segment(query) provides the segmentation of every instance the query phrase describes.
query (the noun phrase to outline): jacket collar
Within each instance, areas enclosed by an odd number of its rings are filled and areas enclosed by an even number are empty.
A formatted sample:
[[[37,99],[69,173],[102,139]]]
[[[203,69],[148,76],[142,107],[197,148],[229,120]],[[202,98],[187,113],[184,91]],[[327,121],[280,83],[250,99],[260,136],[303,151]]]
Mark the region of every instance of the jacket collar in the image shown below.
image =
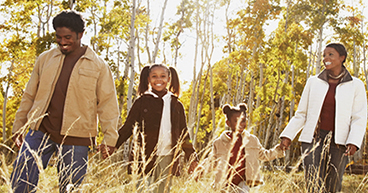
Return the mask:
[[[353,80],[353,79],[349,72],[344,65],[342,66],[345,71],[345,75],[344,76],[341,80],[340,83],[347,82]],[[325,68],[318,76],[318,78],[327,82],[328,82],[328,72]]]
[[[232,141],[232,139],[233,138],[229,137],[229,133],[233,132],[229,130],[226,130],[222,132],[220,136],[220,139],[224,142],[228,143]],[[243,142],[246,143],[248,138],[250,135],[250,134],[245,128],[244,130],[241,134],[243,138]]]
[[[151,91],[153,90],[148,90],[144,92],[144,94],[151,95],[156,98],[158,98],[160,97]],[[162,98],[166,98],[171,96],[175,96],[172,92],[168,91]]]
[[[94,60],[96,59],[96,55],[94,51],[87,45],[85,45],[83,44],[84,47],[87,47],[85,54],[80,58],[85,58],[90,60]],[[58,46],[54,48],[51,51],[53,55],[51,56],[56,57],[57,57],[61,55],[63,55],[63,54],[60,50]]]
[[[227,142],[231,142],[232,139],[230,138],[228,134],[232,132],[233,131],[227,130],[225,130],[225,131],[221,133],[220,138],[222,141]]]

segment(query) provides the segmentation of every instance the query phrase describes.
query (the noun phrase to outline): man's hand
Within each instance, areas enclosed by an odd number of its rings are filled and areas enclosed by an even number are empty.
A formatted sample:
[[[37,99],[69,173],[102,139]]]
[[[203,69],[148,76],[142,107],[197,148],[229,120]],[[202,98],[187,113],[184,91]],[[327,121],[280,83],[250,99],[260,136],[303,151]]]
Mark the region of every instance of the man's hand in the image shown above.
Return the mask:
[[[12,137],[12,139],[16,146],[20,149],[22,144],[23,144],[23,135],[19,133],[15,133]]]
[[[115,151],[115,147],[111,146],[108,146],[104,144],[102,144],[97,147],[98,151],[100,151],[102,155],[103,159],[105,159],[111,155]]]
[[[286,151],[284,150],[288,150],[291,143],[291,140],[289,138],[283,137],[281,139],[280,146],[282,149],[282,150]]]
[[[347,147],[346,151],[344,155],[346,156],[350,156],[354,155],[357,150],[357,147],[356,146],[352,144],[348,144]]]

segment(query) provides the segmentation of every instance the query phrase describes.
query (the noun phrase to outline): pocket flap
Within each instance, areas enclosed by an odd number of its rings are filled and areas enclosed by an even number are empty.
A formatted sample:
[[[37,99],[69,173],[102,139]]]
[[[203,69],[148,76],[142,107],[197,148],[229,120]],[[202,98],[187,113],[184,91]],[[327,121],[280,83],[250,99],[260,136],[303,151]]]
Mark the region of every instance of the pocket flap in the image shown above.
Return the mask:
[[[97,71],[88,69],[79,69],[79,74],[85,76],[92,77],[96,79],[99,77],[99,73],[101,72]]]

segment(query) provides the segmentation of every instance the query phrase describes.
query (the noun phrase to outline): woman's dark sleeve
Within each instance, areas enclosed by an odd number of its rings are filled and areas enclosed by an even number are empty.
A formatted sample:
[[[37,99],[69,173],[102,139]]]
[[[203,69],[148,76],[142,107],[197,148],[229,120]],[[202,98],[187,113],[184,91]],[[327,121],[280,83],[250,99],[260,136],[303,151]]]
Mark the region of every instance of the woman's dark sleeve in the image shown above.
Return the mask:
[[[133,105],[123,126],[118,130],[119,137],[115,146],[117,148],[118,148],[132,135],[134,126],[135,126],[138,121],[139,123],[140,115],[140,107],[141,101],[139,97],[133,104]]]

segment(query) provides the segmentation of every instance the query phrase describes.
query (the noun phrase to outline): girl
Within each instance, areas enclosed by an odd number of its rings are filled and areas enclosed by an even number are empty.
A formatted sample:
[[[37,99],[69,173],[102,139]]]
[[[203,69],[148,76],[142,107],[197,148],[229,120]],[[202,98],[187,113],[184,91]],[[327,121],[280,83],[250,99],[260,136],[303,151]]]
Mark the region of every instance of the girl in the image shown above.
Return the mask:
[[[161,64],[154,64],[150,66],[146,66],[142,69],[138,91],[139,98],[134,103],[123,126],[118,130],[119,136],[116,146],[118,149],[133,133],[133,129],[138,122],[139,132],[144,133],[144,142],[140,134],[138,140],[141,145],[144,144],[145,156],[148,163],[139,164],[139,170],[143,169],[143,164],[146,164],[143,171],[138,171],[151,175],[151,182],[155,182],[159,185],[153,192],[169,192],[170,186],[170,175],[179,175],[177,149],[180,148],[184,149],[186,161],[193,155],[196,159],[196,154],[192,145],[189,141],[190,139],[187,133],[186,117],[182,103],[177,99],[180,92],[180,85],[178,76],[176,70],[171,67],[169,68]],[[197,162],[193,161],[189,169],[190,174],[193,171]],[[128,167],[128,173],[131,173],[131,167]],[[130,156],[131,164],[134,156]]]
[[[263,183],[259,171],[259,160],[266,161],[270,161],[276,158],[284,157],[284,153],[279,144],[272,149],[268,150],[264,149],[256,136],[249,133],[248,131],[244,130],[246,126],[246,112],[247,108],[245,104],[241,103],[236,108],[226,104],[223,108],[223,112],[227,117],[226,124],[232,129],[229,131],[224,131],[219,138],[216,139],[213,144],[213,154],[215,159],[215,163],[217,163],[217,170],[214,185],[216,187],[221,187],[223,183],[229,188],[231,187],[232,191],[237,192],[249,192],[249,188]],[[226,175],[221,171],[227,171]]]

